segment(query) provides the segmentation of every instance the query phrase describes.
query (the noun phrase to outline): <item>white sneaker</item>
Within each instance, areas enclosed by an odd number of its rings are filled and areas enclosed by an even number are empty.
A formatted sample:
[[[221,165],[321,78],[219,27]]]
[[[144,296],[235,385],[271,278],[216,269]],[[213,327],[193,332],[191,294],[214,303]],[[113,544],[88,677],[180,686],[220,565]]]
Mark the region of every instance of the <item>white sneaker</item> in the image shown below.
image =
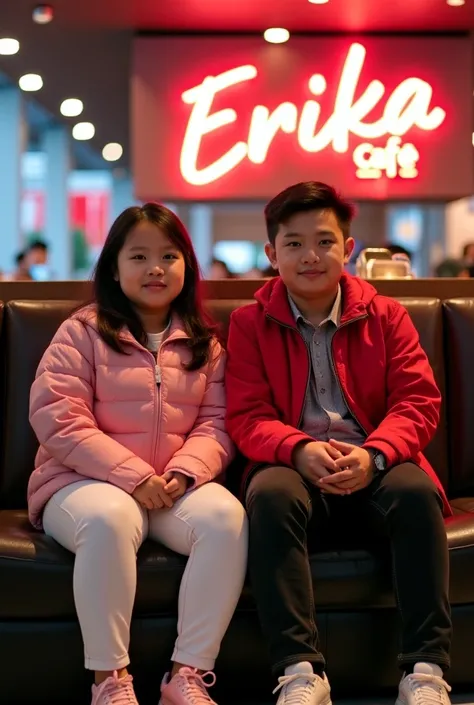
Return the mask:
[[[312,665],[308,662],[302,662],[289,667],[285,669],[285,675],[279,678],[279,684],[272,693],[281,691],[278,700],[277,705],[331,705],[330,688],[327,678],[324,673],[322,678],[314,673]]]
[[[395,705],[451,705],[448,693],[451,691],[451,687],[445,682],[441,668],[437,665],[425,663],[417,663],[412,674],[409,674],[402,679],[399,686],[399,694]]]

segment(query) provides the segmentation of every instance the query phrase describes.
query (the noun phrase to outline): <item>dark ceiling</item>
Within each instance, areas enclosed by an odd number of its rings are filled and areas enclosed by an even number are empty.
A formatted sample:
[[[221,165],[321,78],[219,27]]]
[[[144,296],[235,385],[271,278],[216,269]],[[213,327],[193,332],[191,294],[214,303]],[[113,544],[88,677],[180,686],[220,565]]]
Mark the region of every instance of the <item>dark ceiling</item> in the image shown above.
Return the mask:
[[[134,32],[138,30],[152,30],[162,32],[261,32],[269,26],[283,26],[295,32],[405,32],[474,31],[474,0],[467,0],[463,7],[451,7],[443,0],[399,0],[393,3],[382,0],[331,0],[325,5],[312,4],[307,0],[117,0],[58,0],[54,1],[55,19],[48,25],[40,26],[33,23],[31,15],[34,4],[29,0],[0,0],[0,36],[10,36],[18,39],[22,47],[16,56],[0,57],[0,71],[16,82],[22,74],[33,72],[42,75],[45,87],[33,98],[45,108],[51,119],[67,120],[59,114],[59,105],[66,97],[78,97],[84,101],[85,109],[82,117],[67,119],[71,126],[78,120],[89,120],[96,125],[96,135],[87,146],[76,145],[76,158],[80,167],[108,166],[100,156],[102,148],[107,142],[120,142],[124,147],[124,157],[114,166],[127,167],[129,163],[129,67],[131,46]]]

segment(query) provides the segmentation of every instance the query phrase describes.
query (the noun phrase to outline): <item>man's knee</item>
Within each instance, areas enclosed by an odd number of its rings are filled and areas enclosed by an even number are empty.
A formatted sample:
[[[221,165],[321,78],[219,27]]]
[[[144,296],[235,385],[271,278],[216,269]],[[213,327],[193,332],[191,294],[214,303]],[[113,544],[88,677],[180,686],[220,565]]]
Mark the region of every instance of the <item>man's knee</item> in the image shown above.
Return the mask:
[[[266,467],[257,471],[249,484],[246,496],[246,505],[251,521],[254,516],[264,516],[269,519],[276,516],[287,515],[295,511],[299,511],[309,515],[309,507],[310,503],[309,494],[302,477],[294,470],[288,467]]]
[[[436,486],[429,476],[419,467],[412,463],[406,463],[392,469],[387,475],[385,479],[385,491],[395,505],[418,516],[422,513],[432,511],[433,507],[442,509],[442,501],[440,495]]]

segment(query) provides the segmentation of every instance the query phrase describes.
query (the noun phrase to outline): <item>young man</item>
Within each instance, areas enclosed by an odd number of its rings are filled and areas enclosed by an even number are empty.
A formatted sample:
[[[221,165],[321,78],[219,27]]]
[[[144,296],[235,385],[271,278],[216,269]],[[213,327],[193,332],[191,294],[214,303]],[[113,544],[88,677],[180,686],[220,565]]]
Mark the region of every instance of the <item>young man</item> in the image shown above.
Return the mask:
[[[384,533],[391,541],[395,586],[402,621],[401,680],[397,705],[449,705],[449,688],[442,675],[449,666],[451,623],[448,596],[448,550],[442,512],[451,513],[440,483],[421,452],[435,433],[439,417],[440,395],[416,331],[405,309],[396,301],[379,295],[370,284],[343,272],[355,244],[349,233],[354,209],[329,186],[311,181],[290,186],[267,205],[265,213],[269,241],[265,252],[280,276],[264,285],[256,295],[256,302],[233,312],[229,336],[227,377],[228,429],[239,449],[250,461],[244,480],[245,501],[250,521],[250,574],[263,629],[268,641],[274,673],[279,676],[279,705],[330,705],[330,690],[317,640],[312,585],[307,546],[316,535],[332,535],[336,527],[352,535],[356,526],[365,525],[373,536]]]

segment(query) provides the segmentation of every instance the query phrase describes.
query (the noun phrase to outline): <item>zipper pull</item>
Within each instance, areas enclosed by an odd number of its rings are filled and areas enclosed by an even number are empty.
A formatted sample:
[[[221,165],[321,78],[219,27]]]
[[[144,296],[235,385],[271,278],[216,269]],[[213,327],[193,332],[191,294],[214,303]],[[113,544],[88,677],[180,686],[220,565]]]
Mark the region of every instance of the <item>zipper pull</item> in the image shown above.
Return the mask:
[[[155,381],[157,385],[160,385],[161,383],[161,370],[158,364],[156,365],[155,366]]]

